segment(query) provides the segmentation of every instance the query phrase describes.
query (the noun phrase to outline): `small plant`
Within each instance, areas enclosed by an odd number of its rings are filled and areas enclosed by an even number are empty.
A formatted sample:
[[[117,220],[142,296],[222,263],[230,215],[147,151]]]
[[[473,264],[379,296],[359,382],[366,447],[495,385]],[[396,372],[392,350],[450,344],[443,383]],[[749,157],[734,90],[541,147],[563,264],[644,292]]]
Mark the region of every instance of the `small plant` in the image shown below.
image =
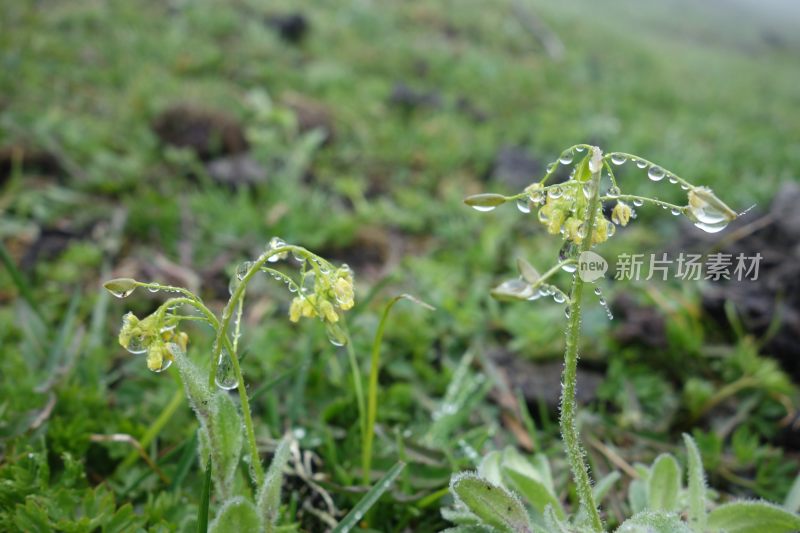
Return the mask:
[[[348,343],[348,335],[343,323],[343,313],[354,306],[353,275],[346,265],[337,267],[306,249],[273,238],[266,249],[257,259],[240,264],[229,285],[231,295],[219,318],[197,296],[183,288],[142,282],[126,277],[105,282],[105,288],[117,297],[124,298],[140,287],[155,292],[175,293],[147,317],[140,319],[130,312],[124,316],[118,342],[132,354],[146,354],[146,367],[155,372],[163,372],[174,363],[179,371],[188,400],[199,422],[199,450],[201,465],[206,471],[205,507],[199,518],[201,530],[207,517],[208,485],[213,485],[221,506],[210,529],[216,531],[273,531],[279,515],[282,471],[289,458],[290,436],[283,438],[265,475],[257,446],[247,392],[239,361],[238,349],[243,302],[248,283],[262,272],[283,283],[294,296],[289,311],[289,320],[296,322],[303,318],[317,317],[324,323],[330,342],[339,347]],[[199,366],[187,357],[188,335],[179,328],[184,321],[199,321],[211,326],[215,333],[208,375],[204,376]],[[234,479],[245,439],[249,450],[248,463],[253,484],[258,488],[253,501],[236,493]],[[299,268],[298,280],[276,269],[270,265],[290,257]],[[242,415],[227,393],[238,388]]]
[[[593,486],[576,427],[576,377],[584,286],[600,278],[590,271],[591,261],[599,257],[590,250],[614,235],[618,226],[625,226],[636,217],[635,207],[648,203],[670,210],[673,215],[685,214],[698,228],[711,233],[720,231],[739,215],[707,188],[694,185],[657,165],[638,156],[617,152],[604,155],[598,147],[582,144],[567,149],[548,168],[545,176],[514,197],[489,193],[469,196],[464,202],[479,211],[490,211],[507,202],[515,202],[522,213],[538,210],[538,218],[550,234],[562,236],[563,243],[557,264],[541,275],[528,261],[518,259],[519,277],[506,281],[491,292],[496,298],[527,301],[549,296],[559,303],[566,303],[567,326],[561,399],[560,431],[580,503],[578,511],[570,520],[555,496],[546,461],[540,456],[533,467],[522,459],[505,453],[501,462],[496,455],[484,463],[478,474],[458,474],[450,484],[461,511],[468,511],[479,524],[506,531],[605,531],[597,503],[608,480]],[[647,474],[649,495],[659,494],[632,508],[635,514],[617,531],[755,531],[759,523],[770,524],[770,528],[757,531],[792,531],[800,528],[800,517],[762,502],[738,502],[719,507],[707,517],[701,468],[694,443],[687,437],[689,452],[689,523],[681,522],[678,501],[679,471],[674,458],[659,458]],[[687,192],[687,205],[676,205],[653,198],[622,193],[612,169],[627,162],[644,170],[651,181],[675,184]],[[548,184],[559,164],[570,165],[578,158],[568,180],[562,183]],[[563,270],[574,274],[568,293],[551,283],[551,277]],[[531,507],[530,512],[504,486],[524,495]],[[609,221],[603,214],[603,202],[613,202]],[[739,523],[751,524],[751,528],[735,526]],[[601,305],[608,306],[601,296]]]

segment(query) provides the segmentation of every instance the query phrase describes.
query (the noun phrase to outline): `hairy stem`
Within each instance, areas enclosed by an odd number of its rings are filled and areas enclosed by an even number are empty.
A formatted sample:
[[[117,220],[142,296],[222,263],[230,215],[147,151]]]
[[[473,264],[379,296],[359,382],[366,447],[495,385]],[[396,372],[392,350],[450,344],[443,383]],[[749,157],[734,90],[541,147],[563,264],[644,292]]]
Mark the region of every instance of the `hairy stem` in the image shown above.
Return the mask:
[[[603,525],[593,496],[588,466],[585,460],[585,453],[580,443],[576,423],[576,392],[578,349],[581,321],[581,306],[584,283],[578,272],[573,276],[569,307],[569,315],[566,339],[565,360],[562,381],[560,428],[581,504],[588,512],[592,529],[599,532],[603,531]],[[592,187],[592,194],[589,201],[584,222],[587,228],[586,235],[581,245],[580,252],[590,250],[594,228],[595,215],[598,204],[601,171],[599,170],[591,175]]]

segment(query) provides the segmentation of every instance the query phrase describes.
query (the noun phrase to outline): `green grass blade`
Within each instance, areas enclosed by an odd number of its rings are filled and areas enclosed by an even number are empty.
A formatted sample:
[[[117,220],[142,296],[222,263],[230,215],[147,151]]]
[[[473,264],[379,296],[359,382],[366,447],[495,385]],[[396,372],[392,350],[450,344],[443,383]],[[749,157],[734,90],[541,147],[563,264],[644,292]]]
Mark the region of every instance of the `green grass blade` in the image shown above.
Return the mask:
[[[4,244],[0,240],[0,262],[2,262],[9,274],[13,282],[19,290],[20,294],[39,318],[41,319],[42,315],[37,305],[30,285],[24,276],[17,267]]]
[[[395,304],[401,300],[406,299],[432,310],[433,307],[408,294],[402,294],[392,299],[385,307],[374,338],[372,346],[370,371],[367,395],[367,406],[366,427],[362,437],[362,478],[365,485],[369,484],[372,460],[372,447],[374,436],[374,429],[377,413],[378,378],[379,374],[381,345],[389,313]]]
[[[188,440],[184,446],[184,450],[177,465],[176,472],[172,480],[172,483],[169,488],[170,491],[175,491],[181,486],[183,481],[188,473],[197,455],[197,432],[194,432],[192,437]]]
[[[357,504],[339,523],[333,530],[333,533],[346,533],[356,526],[366,513],[389,488],[405,467],[405,463],[401,462],[397,462],[362,498]]]

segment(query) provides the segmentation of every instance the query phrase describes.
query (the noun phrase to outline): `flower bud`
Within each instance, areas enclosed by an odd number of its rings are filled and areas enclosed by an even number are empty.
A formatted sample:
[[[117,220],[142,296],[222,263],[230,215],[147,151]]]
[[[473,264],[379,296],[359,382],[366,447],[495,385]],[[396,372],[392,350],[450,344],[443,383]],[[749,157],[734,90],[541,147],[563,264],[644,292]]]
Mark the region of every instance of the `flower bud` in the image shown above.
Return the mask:
[[[618,201],[612,211],[612,221],[616,224],[622,226],[626,226],[630,219],[632,214],[632,209],[626,204],[624,202]]]

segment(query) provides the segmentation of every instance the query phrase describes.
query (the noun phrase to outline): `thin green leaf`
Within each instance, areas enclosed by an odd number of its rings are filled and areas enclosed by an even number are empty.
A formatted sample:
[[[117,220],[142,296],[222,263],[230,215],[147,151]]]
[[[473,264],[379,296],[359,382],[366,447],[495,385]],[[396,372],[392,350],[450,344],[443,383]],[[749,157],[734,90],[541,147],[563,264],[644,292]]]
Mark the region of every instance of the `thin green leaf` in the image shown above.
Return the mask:
[[[171,484],[169,490],[174,492],[176,490],[182,485],[183,481],[194,463],[197,453],[197,432],[194,432],[191,438],[185,442],[183,452],[180,458]]]
[[[390,487],[405,467],[405,462],[397,462],[361,499],[356,505],[337,525],[333,530],[333,533],[346,533],[356,526],[366,513]]]
[[[374,436],[374,430],[377,414],[378,379],[379,375],[381,344],[390,311],[398,301],[405,299],[411,301],[429,310],[435,310],[435,308],[411,295],[407,294],[402,294],[392,299],[385,307],[373,340],[367,396],[367,405],[366,428],[362,436],[362,458],[363,484],[368,484],[370,480],[372,457],[372,447]]]
[[[621,478],[621,474],[617,471],[612,471],[597,482],[596,483],[593,488],[593,493],[595,500],[598,504],[603,501],[610,490],[614,485]]]
[[[0,262],[2,262],[20,293],[33,311],[42,320],[42,315],[35,300],[31,286],[24,276],[17,267],[7,249],[2,241],[0,241]]]
[[[648,506],[651,511],[673,511],[677,508],[679,492],[681,487],[680,477],[681,473],[680,468],[675,458],[668,454],[662,454],[654,462],[648,482]]]
[[[800,531],[800,516],[770,503],[758,501],[740,501],[721,505],[708,514],[708,527],[715,531],[725,531],[725,533],[787,533]]]

